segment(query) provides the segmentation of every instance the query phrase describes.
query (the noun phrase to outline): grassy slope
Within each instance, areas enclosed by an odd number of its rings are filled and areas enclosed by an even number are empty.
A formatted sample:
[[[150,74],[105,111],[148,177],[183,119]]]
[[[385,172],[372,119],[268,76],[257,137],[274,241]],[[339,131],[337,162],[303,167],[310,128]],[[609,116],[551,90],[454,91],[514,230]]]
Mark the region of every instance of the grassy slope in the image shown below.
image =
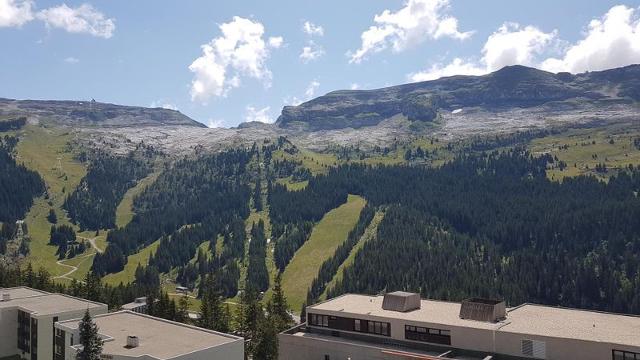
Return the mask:
[[[376,236],[377,230],[379,224],[382,220],[384,216],[384,211],[378,210],[374,216],[370,224],[367,228],[364,233],[353,248],[345,261],[341,264],[332,280],[327,284],[325,291],[321,296],[321,300],[326,299],[326,294],[327,290],[334,287],[337,281],[341,281],[343,274],[343,269],[353,264],[356,255],[365,244],[367,242],[372,239]]]
[[[640,164],[640,151],[633,146],[633,139],[640,136],[640,126],[631,124],[613,124],[609,126],[592,129],[572,129],[559,134],[533,140],[528,147],[535,154],[549,153],[566,162],[568,166],[563,172],[556,168],[551,169],[547,172],[549,179],[561,180],[565,177],[586,174],[595,174],[602,178],[607,177],[594,172],[595,165],[604,162],[609,169],[622,168],[626,167],[630,164],[636,166]],[[568,149],[560,149],[564,145],[568,145]],[[598,158],[592,158],[595,153]],[[612,138],[614,143],[610,144]]]
[[[106,275],[103,279],[104,282],[114,285],[118,285],[120,283],[127,283],[134,280],[135,271],[139,263],[146,267],[150,255],[154,254],[161,240],[157,240],[137,253],[128,256],[128,261],[123,271],[113,274]]]
[[[354,227],[361,211],[365,205],[365,200],[359,196],[349,195],[347,203],[328,212],[314,228],[309,240],[298,250],[283,273],[283,288],[288,300],[291,309],[298,311],[305,300],[308,288],[323,262],[334,254],[336,248],[345,241],[349,233]]]
[[[58,220],[58,224],[69,224],[69,220],[62,208],[65,197],[75,188],[86,173],[86,169],[84,165],[73,159],[74,154],[67,149],[67,143],[71,139],[71,135],[58,129],[50,129],[38,126],[27,125],[20,132],[20,141],[17,148],[18,161],[23,163],[30,169],[37,171],[43,178],[48,188],[49,200],[42,197],[35,200],[34,204],[26,216],[26,220],[31,238],[29,261],[37,268],[44,267],[54,276],[60,275],[66,272],[67,268],[57,265],[56,247],[48,245],[49,235],[51,225],[46,218],[51,207],[55,210]],[[56,167],[59,156],[62,167],[62,171]],[[52,203],[50,207],[48,201]]]
[[[116,227],[123,227],[131,221],[134,215],[133,204],[134,198],[155,181],[160,174],[160,170],[156,170],[141,180],[133,187],[126,192],[116,210]]]

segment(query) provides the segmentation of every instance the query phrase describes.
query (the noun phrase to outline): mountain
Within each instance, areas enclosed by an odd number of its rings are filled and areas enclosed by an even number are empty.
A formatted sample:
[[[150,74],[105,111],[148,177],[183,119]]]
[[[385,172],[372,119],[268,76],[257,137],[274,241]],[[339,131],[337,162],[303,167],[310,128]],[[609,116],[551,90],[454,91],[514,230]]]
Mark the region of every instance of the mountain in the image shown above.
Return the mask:
[[[346,128],[357,128],[376,125],[382,121],[395,115],[402,114],[411,121],[433,122],[441,111],[450,112],[457,109],[469,107],[478,107],[492,111],[502,111],[515,108],[527,108],[550,104],[560,107],[567,104],[574,106],[576,102],[630,103],[640,100],[640,65],[633,65],[622,68],[574,75],[567,73],[555,74],[523,66],[509,66],[495,72],[482,76],[457,76],[372,90],[347,90],[335,91],[296,106],[285,106],[276,124],[282,128],[298,128],[308,130],[322,130]]]
[[[60,125],[77,126],[110,127],[144,126],[155,125],[176,125],[198,127],[202,128],[206,126],[177,111],[163,108],[149,108],[117,105],[92,101],[75,101],[17,100],[0,98],[0,116],[9,117],[19,117],[24,116],[32,120],[50,120]]]

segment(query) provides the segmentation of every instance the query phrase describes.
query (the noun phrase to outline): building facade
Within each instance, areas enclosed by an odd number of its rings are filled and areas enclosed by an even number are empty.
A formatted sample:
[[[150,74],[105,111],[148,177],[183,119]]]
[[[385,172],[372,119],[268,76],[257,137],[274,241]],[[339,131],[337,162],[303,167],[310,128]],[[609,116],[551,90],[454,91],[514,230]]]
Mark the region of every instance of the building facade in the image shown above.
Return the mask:
[[[640,317],[527,304],[507,309],[503,302],[480,299],[470,299],[462,303],[423,300],[416,294],[398,292],[380,296],[370,296],[347,294],[307,308],[307,323],[279,334],[279,359],[284,360],[339,360],[438,359],[523,359],[640,360]]]
[[[0,358],[15,356],[29,360],[42,360],[59,359],[56,355],[56,340],[54,328],[54,324],[59,321],[78,318],[82,317],[87,309],[92,316],[107,313],[107,305],[65,295],[49,293],[24,287],[0,288]]]
[[[166,359],[179,360],[244,360],[244,342],[243,338],[162,319],[131,311],[119,311],[113,313],[98,315],[93,319],[98,327],[98,331],[104,343],[101,358],[111,360],[162,360]],[[59,322],[55,325],[56,333],[56,341],[63,349],[63,357],[55,360],[75,360],[77,352],[82,348],[78,345],[80,319]]]

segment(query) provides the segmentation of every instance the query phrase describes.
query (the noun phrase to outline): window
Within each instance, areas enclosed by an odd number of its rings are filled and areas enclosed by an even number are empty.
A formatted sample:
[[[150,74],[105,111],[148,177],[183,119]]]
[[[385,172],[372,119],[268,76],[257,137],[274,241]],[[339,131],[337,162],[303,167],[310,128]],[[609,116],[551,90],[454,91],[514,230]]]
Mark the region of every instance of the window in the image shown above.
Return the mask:
[[[324,360],[330,360],[330,356],[325,354],[324,356]]]
[[[546,342],[534,340],[524,339],[521,344],[522,355],[542,359],[546,359]]]
[[[379,335],[390,336],[390,327],[389,323],[386,323],[374,321],[367,321],[368,325],[367,330],[368,333]]]
[[[612,350],[612,359],[615,360],[640,360],[640,353],[618,350]]]
[[[354,330],[359,332],[360,330],[361,332],[361,324],[359,319],[355,319],[354,322]]]
[[[314,314],[310,314],[310,324],[315,326],[328,327],[329,316],[325,315]]]
[[[405,325],[405,339],[409,340],[418,341],[441,344],[446,345],[451,345],[451,341],[450,330],[431,328],[422,327],[409,325]]]

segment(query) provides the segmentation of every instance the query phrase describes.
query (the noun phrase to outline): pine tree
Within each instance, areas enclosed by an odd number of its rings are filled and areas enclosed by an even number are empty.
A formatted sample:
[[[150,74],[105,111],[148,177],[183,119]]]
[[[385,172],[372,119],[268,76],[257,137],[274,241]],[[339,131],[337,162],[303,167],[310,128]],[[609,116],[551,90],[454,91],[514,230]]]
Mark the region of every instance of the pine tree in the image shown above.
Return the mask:
[[[178,303],[176,315],[175,320],[179,322],[186,322],[188,318],[189,298],[185,295],[183,295],[180,299]]]
[[[82,345],[82,349],[78,352],[77,357],[78,360],[99,360],[103,347],[103,342],[100,338],[98,332],[98,327],[93,321],[87,309],[79,325],[80,341],[80,345]]]
[[[254,359],[269,360],[276,360],[278,357],[278,341],[277,336],[278,332],[273,324],[276,320],[271,316],[265,317],[261,311],[258,317],[258,328],[257,335],[252,340],[253,344],[252,354]]]
[[[283,331],[292,326],[294,323],[293,319],[289,311],[285,295],[284,294],[281,283],[282,279],[281,273],[279,271],[275,279],[271,300],[269,306],[270,315],[273,319],[275,328],[279,332]]]

